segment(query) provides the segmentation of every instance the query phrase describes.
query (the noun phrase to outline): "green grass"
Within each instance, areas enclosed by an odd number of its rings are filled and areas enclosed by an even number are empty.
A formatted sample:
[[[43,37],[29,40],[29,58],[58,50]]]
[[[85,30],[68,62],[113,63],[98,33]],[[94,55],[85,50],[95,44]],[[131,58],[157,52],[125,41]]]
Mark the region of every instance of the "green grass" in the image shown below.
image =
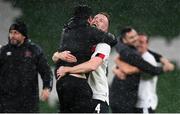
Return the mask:
[[[178,113],[180,112],[180,71],[177,71],[176,69],[176,71],[169,73],[164,74],[159,76],[158,85],[158,89],[157,89],[159,100],[159,104],[157,110],[157,112],[168,113],[166,112],[171,113],[175,112]]]
[[[180,71],[176,70],[170,73],[167,73],[159,76],[158,84],[157,87],[158,87],[157,90],[159,101],[159,103],[156,112],[161,113],[179,113],[180,111]],[[51,107],[46,103],[48,102],[40,102],[40,112],[47,113],[56,113],[58,112],[58,108],[56,107]]]
[[[49,106],[48,102],[44,102],[40,101],[39,105],[40,109],[39,108],[41,114],[42,113],[58,113],[58,109],[56,105],[55,107]]]

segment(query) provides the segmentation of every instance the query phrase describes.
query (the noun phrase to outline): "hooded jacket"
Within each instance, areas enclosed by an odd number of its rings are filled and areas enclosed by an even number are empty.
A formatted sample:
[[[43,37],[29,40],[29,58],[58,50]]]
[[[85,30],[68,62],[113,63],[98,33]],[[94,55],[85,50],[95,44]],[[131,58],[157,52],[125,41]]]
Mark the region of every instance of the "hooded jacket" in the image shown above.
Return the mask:
[[[38,78],[38,74],[39,72],[43,81],[43,88],[52,88],[52,73],[50,68],[45,57],[41,48],[37,45],[33,43],[28,40],[25,40],[25,41],[22,45],[18,46],[11,45],[10,43],[4,46],[0,49],[0,88],[1,94],[2,94],[13,97],[15,96],[18,98],[22,98],[20,97],[25,96],[31,98],[33,98],[31,97],[38,99],[39,97]],[[32,100],[34,99],[29,99]]]

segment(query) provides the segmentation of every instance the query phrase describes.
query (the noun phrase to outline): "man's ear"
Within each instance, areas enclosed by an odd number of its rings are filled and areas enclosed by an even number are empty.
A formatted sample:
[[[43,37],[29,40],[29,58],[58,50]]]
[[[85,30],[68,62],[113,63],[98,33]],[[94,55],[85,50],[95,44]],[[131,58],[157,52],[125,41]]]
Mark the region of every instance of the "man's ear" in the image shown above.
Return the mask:
[[[124,38],[122,39],[123,43],[127,43],[126,39]]]
[[[93,19],[93,17],[91,15],[88,19],[88,21],[91,25],[91,23]]]
[[[24,41],[26,38],[24,35],[23,37]]]

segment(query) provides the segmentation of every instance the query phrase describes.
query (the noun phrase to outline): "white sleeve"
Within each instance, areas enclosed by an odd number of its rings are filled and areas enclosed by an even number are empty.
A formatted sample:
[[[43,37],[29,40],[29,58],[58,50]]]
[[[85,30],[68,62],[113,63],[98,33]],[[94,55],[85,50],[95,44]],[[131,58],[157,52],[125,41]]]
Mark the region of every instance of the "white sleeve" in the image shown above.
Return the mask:
[[[144,55],[142,56],[144,60],[151,64],[151,65],[156,66],[157,66],[157,63],[153,55],[149,53],[144,53],[146,54],[142,54]]]
[[[147,62],[156,67],[157,67],[157,63],[153,55],[148,52],[146,52],[146,53],[142,55],[142,58]],[[148,75],[146,76],[150,75],[150,74],[143,72],[143,74]]]
[[[98,56],[98,54],[105,56],[101,58],[104,60],[103,61],[107,60],[109,57],[111,50],[111,49],[110,45],[109,45],[105,43],[101,43],[97,44],[95,51],[92,56],[93,57]]]

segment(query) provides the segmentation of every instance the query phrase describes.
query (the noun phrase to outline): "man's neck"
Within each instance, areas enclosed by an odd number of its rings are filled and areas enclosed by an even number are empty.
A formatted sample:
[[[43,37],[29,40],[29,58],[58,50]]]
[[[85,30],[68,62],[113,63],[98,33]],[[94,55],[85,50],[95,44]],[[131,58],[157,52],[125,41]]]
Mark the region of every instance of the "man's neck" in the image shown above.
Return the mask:
[[[145,54],[145,53],[149,51],[147,50],[143,50],[145,51],[141,52],[141,55]]]
[[[22,46],[20,45],[24,44],[24,40],[23,40],[16,46]]]

